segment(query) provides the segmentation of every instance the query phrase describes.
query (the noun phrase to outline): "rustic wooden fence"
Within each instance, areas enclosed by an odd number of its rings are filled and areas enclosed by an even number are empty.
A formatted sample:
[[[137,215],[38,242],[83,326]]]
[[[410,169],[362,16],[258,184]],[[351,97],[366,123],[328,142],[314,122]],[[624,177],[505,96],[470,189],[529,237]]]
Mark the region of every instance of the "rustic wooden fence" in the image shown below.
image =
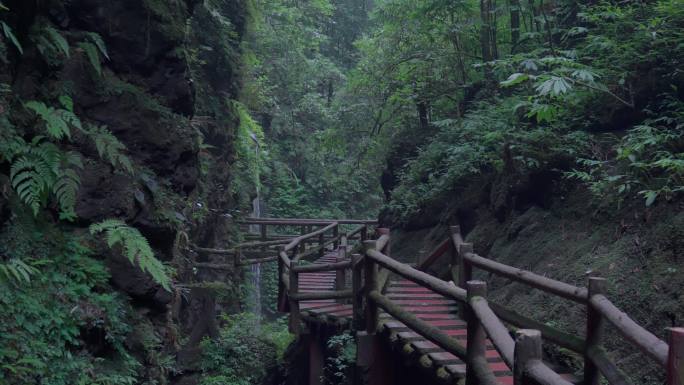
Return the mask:
[[[464,242],[458,226],[452,226],[450,239],[442,243],[416,268],[390,258],[390,235],[388,229],[377,228],[375,240],[367,240],[373,221],[286,219],[249,219],[242,223],[260,226],[260,242],[247,242],[231,250],[197,249],[206,252],[234,254],[238,265],[278,260],[279,287],[278,306],[280,311],[289,311],[291,332],[298,334],[303,324],[299,305],[300,301],[335,299],[339,301],[351,301],[353,310],[352,328],[372,335],[379,331],[379,310],[383,310],[413,331],[466,362],[466,385],[496,385],[497,381],[485,358],[487,337],[492,343],[506,364],[513,369],[515,384],[568,385],[572,384],[542,362],[542,340],[570,350],[584,357],[583,385],[598,385],[602,374],[610,385],[629,385],[631,380],[612,361],[602,345],[603,331],[607,324],[614,326],[624,339],[634,345],[667,372],[667,385],[684,385],[684,328],[669,329],[669,344],[643,328],[615,306],[606,296],[606,280],[599,277],[590,277],[586,288],[575,286],[497,262],[477,255],[470,244]],[[586,334],[584,338],[570,334],[524,316],[502,306],[487,301],[487,283],[473,279],[473,269],[479,269],[527,285],[586,307]],[[467,324],[467,342],[465,347],[439,329],[410,313],[382,293],[390,272],[458,302],[460,315]],[[299,274],[334,271],[336,275],[335,290],[312,293],[299,292]],[[431,275],[423,271],[444,255],[450,256],[450,282]],[[300,227],[300,234],[268,235],[268,226]],[[309,259],[322,256],[327,249],[338,252],[334,263],[308,263]],[[354,229],[341,233],[339,225],[358,225]],[[242,255],[252,255],[253,249],[258,249],[262,256],[243,259]],[[505,323],[518,328],[514,339]],[[351,289],[346,288],[347,273],[351,273]]]

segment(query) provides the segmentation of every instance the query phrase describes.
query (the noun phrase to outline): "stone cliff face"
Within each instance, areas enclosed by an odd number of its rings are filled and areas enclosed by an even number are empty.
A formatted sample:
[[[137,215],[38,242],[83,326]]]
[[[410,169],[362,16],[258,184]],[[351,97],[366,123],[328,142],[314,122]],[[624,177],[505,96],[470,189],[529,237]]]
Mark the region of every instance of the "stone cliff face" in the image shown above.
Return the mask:
[[[92,223],[108,218],[118,218],[139,229],[152,245],[157,258],[177,265],[177,280],[191,289],[189,295],[172,294],[165,291],[126,260],[117,258],[106,249],[99,250],[110,268],[113,285],[129,295],[135,308],[161,330],[165,330],[166,349],[192,348],[183,338],[192,335],[191,346],[214,328],[197,321],[201,314],[213,316],[213,295],[201,286],[204,271],[196,272],[185,261],[196,257],[181,247],[189,242],[212,247],[226,246],[234,235],[231,213],[239,209],[239,202],[229,187],[233,181],[234,139],[239,120],[232,103],[238,98],[240,89],[240,42],[245,30],[247,8],[242,0],[116,0],[27,1],[12,0],[3,2],[12,11],[8,20],[25,49],[22,55],[5,46],[2,53],[6,60],[0,66],[2,82],[7,83],[18,100],[54,100],[66,93],[73,99],[75,113],[85,125],[104,126],[124,144],[134,169],[133,173],[122,173],[101,158],[92,142],[76,133],[65,148],[80,151],[84,161],[76,205],[75,231],[83,231]],[[72,47],[68,56],[49,61],[31,42],[35,30],[46,25],[56,29]],[[77,44],[91,31],[100,35],[106,47],[108,59],[103,60],[101,75],[89,63],[88,53]],[[33,134],[27,114],[18,112],[9,119],[28,135]],[[239,272],[228,272],[217,279],[236,287],[240,280]],[[176,322],[181,324],[180,336],[173,332]],[[224,306],[237,307],[236,298]]]

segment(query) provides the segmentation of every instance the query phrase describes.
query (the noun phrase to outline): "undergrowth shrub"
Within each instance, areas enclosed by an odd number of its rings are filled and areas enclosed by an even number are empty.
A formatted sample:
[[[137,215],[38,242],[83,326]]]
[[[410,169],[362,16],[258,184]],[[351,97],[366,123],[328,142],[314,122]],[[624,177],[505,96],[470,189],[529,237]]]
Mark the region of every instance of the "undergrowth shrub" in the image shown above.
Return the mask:
[[[288,332],[286,319],[282,319],[272,322],[261,322],[256,315],[249,313],[243,313],[234,315],[224,315],[225,326],[221,329],[219,338],[214,341],[206,339],[202,342],[203,354],[202,366],[203,374],[200,381],[200,385],[243,385],[258,384],[279,364],[283,357],[286,349],[293,340],[293,336]]]
[[[17,385],[30,384],[73,385],[130,385],[136,383],[140,363],[126,351],[125,341],[131,327],[127,302],[108,285],[109,274],[103,262],[93,259],[82,238],[64,234],[53,225],[36,222],[32,215],[25,210],[0,232],[0,260],[20,260],[30,267],[29,279],[19,281],[0,278],[0,379],[0,383]],[[87,346],[85,341],[91,339]]]
[[[356,344],[354,336],[349,331],[341,334],[330,337],[326,343],[327,352],[328,356],[324,368],[324,374],[322,380],[323,384],[338,385],[345,385],[353,383],[353,370],[356,358]]]

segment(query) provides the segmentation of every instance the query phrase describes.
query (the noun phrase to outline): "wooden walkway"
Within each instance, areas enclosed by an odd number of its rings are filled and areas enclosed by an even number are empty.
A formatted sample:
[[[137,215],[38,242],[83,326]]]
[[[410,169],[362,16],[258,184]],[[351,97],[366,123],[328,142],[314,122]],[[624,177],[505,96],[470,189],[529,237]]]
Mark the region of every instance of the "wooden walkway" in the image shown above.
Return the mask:
[[[242,224],[260,226],[259,242],[247,242],[229,250],[197,248],[202,252],[236,256],[231,267],[277,261],[279,285],[278,311],[290,313],[290,331],[301,336],[312,323],[354,331],[358,345],[356,366],[362,370],[364,385],[388,384],[386,376],[391,369],[383,358],[387,354],[379,348],[383,339],[412,364],[425,369],[437,376],[437,383],[476,385],[549,385],[598,384],[602,377],[611,385],[629,385],[633,383],[610,356],[602,343],[603,329],[609,325],[653,362],[663,367],[669,385],[684,385],[684,328],[670,328],[666,342],[641,326],[613,304],[607,297],[607,280],[599,277],[589,277],[587,287],[578,287],[476,255],[470,243],[465,243],[458,226],[451,226],[450,236],[416,267],[397,261],[390,256],[390,230],[376,227],[376,240],[368,232],[375,222],[363,220],[279,219],[252,218]],[[575,335],[527,317],[499,304],[487,300],[487,282],[473,279],[474,268],[520,283],[574,303],[586,309],[585,335]],[[542,339],[575,354],[584,360],[583,378],[577,379],[543,361]],[[448,258],[447,281],[428,274],[424,270],[440,258]],[[309,384],[320,383],[321,357],[310,362]],[[310,344],[310,358],[322,355],[321,348]],[[285,232],[268,237],[268,226]],[[343,234],[340,226],[361,225]]]
[[[392,277],[385,292],[388,298],[430,325],[438,328],[457,340],[465,349],[467,336],[466,323],[457,316],[457,302],[407,280]],[[384,312],[380,312],[381,333],[396,346],[402,348],[406,345],[411,350],[410,354],[434,371],[435,375],[442,377],[446,374],[452,379],[465,378],[466,372],[466,364],[456,356],[446,351],[413,331],[408,327]],[[324,300],[301,301],[300,310],[305,320],[339,325],[343,327],[351,322],[353,313],[352,305],[328,299]],[[315,293],[335,290],[335,272],[330,272],[300,273],[299,284],[300,293]],[[489,366],[496,376],[500,385],[513,385],[513,378],[511,370],[503,360],[492,344],[488,340],[486,356]],[[332,251],[313,263],[335,263],[338,251]]]

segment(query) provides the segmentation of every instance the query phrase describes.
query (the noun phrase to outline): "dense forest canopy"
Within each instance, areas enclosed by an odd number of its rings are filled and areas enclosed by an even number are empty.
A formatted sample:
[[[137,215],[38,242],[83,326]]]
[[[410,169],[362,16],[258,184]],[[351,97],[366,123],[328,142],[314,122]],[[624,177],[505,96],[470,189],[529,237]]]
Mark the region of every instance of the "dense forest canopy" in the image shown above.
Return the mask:
[[[525,0],[115,0],[1,0],[0,13],[0,384],[169,384],[189,378],[203,384],[276,383],[265,367],[253,368],[255,359],[272,369],[286,365],[283,355],[291,339],[274,313],[275,267],[264,267],[262,288],[249,288],[250,273],[243,268],[217,273],[195,268],[187,261],[218,262],[191,249],[195,245],[230,248],[245,237],[234,221],[251,215],[254,198],[262,202],[262,215],[274,217],[379,218],[385,226],[418,230],[470,216],[461,207],[485,204],[501,224],[532,206],[546,208],[573,195],[587,197],[579,211],[584,218],[629,209],[661,213],[668,227],[659,257],[676,256],[682,246],[677,223],[664,216],[680,207],[684,185],[684,8],[682,0],[620,1]],[[249,289],[263,292],[262,310],[270,319],[261,330],[247,333],[240,325],[256,322],[246,313]],[[682,279],[673,278],[673,287],[660,294],[669,298],[653,318],[680,323],[681,299],[671,299]],[[330,343],[340,353],[335,365],[348,365],[350,337],[342,334]],[[214,307],[229,315],[217,322],[198,322],[197,308]],[[636,368],[634,377],[643,384],[660,381],[651,368]],[[679,267],[659,261],[652,265],[675,277]],[[326,380],[335,384],[348,380],[345,374]],[[469,187],[483,187],[474,195]]]

